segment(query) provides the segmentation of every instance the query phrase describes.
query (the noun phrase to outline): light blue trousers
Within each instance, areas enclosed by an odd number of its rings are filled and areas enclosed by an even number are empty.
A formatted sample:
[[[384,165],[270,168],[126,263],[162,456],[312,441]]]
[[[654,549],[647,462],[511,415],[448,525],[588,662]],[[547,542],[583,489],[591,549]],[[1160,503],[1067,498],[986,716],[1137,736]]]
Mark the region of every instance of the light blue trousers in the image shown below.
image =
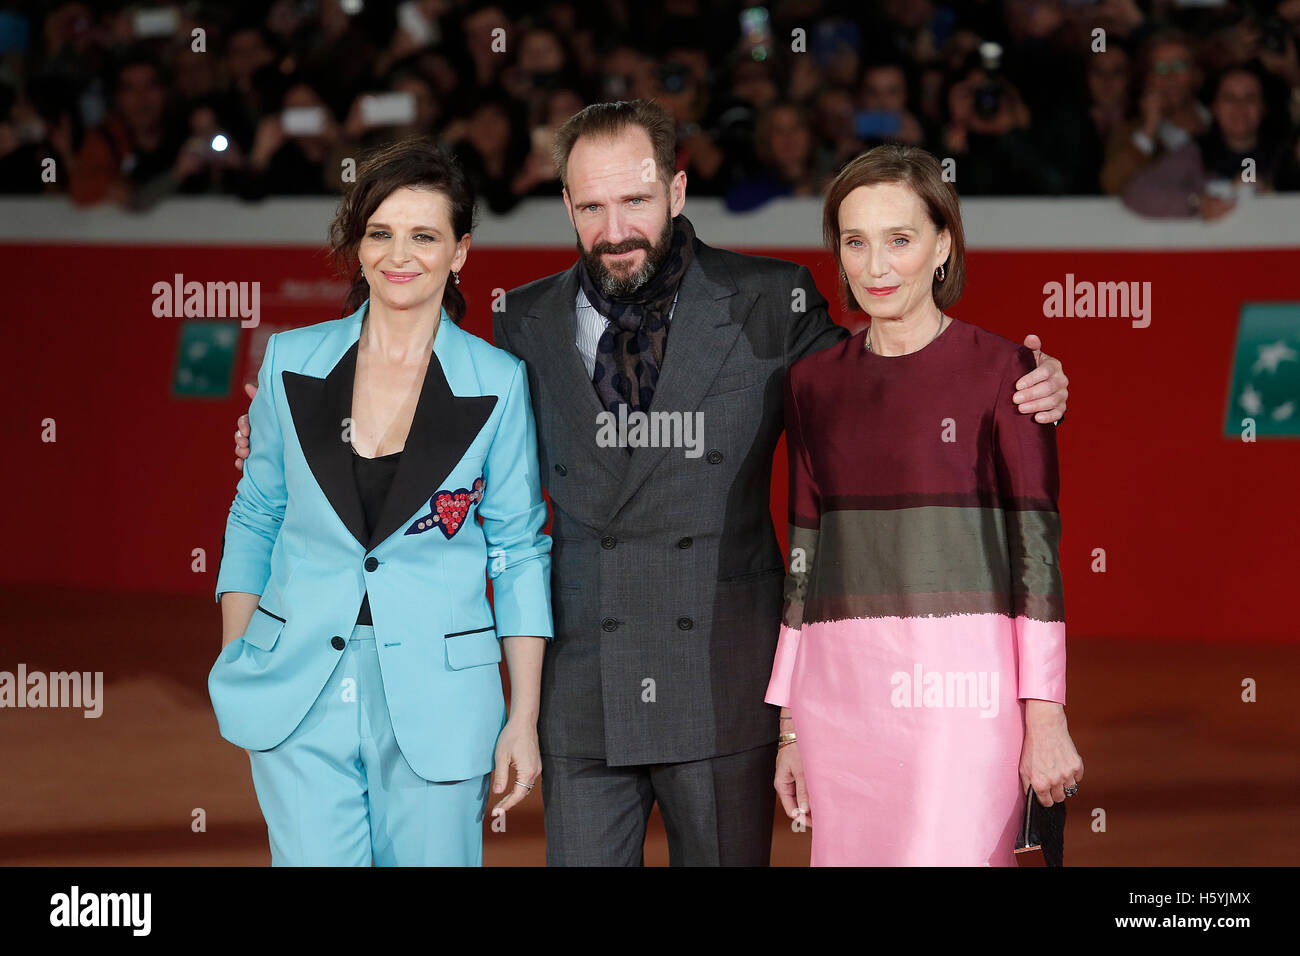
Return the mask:
[[[268,829],[273,866],[474,866],[482,864],[482,825],[488,796],[489,776],[448,783],[431,782],[417,775],[406,762],[395,739],[386,702],[373,627],[357,625],[326,686],[298,727],[274,749],[249,752],[254,786]]]

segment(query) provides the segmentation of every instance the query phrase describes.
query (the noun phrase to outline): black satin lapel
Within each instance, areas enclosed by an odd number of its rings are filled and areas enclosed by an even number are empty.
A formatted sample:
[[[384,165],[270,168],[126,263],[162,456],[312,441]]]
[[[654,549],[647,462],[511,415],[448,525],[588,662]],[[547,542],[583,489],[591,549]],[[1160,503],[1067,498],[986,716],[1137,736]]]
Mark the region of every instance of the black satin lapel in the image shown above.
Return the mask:
[[[355,374],[358,345],[355,341],[326,377],[322,379],[290,371],[283,371],[282,378],[299,442],[312,473],[335,512],[359,543],[366,546],[364,513],[357,489],[351,460],[352,450],[344,438],[345,420],[351,418],[351,401]]]
[[[458,397],[453,394],[441,364],[435,352],[430,357],[424,381],[398,467],[367,549],[372,549],[400,528],[426,505],[461,459],[491,415],[497,401],[496,395]]]

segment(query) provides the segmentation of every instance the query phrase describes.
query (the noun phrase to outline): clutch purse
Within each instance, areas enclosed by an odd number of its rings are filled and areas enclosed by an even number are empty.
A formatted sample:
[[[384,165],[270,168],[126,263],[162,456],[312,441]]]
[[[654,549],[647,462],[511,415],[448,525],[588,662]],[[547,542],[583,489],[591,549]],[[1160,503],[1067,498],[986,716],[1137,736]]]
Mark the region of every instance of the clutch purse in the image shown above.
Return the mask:
[[[1064,801],[1054,803],[1049,807],[1044,807],[1039,801],[1032,787],[1027,790],[1023,817],[1013,852],[1019,855],[1041,850],[1041,866],[1058,867],[1063,866],[1063,848],[1066,807]],[[1021,857],[1020,865],[1036,865],[1028,859]]]

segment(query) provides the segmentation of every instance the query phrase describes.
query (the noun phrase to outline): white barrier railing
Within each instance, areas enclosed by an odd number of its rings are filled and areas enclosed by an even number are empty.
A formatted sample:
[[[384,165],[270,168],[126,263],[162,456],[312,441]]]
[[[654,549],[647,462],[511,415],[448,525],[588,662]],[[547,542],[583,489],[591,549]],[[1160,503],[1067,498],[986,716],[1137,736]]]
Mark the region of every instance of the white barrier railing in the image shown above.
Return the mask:
[[[969,198],[962,203],[968,249],[1083,250],[1300,248],[1300,193],[1244,197],[1235,211],[1219,221],[1145,219],[1134,214],[1113,198]],[[323,246],[328,224],[339,201],[333,197],[269,199],[255,204],[222,197],[174,198],[145,213],[131,213],[108,207],[79,208],[65,198],[17,197],[0,199],[0,242],[67,242],[121,244],[272,245]],[[738,249],[800,249],[821,247],[821,202],[817,199],[777,199],[751,213],[728,213],[718,199],[688,198],[686,211],[701,238],[712,245]],[[560,199],[529,199],[503,218],[482,212],[473,240],[480,247],[574,247],[574,234]]]

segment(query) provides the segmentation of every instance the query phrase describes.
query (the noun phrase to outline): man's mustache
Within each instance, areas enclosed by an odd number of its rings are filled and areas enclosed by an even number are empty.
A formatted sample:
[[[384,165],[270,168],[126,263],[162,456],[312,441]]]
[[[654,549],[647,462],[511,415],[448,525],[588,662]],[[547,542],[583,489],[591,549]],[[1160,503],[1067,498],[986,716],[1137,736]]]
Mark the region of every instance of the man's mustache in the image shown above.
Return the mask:
[[[652,248],[650,242],[645,239],[631,239],[619,244],[603,243],[593,247],[591,251],[592,255],[619,254],[639,249],[649,252]]]

